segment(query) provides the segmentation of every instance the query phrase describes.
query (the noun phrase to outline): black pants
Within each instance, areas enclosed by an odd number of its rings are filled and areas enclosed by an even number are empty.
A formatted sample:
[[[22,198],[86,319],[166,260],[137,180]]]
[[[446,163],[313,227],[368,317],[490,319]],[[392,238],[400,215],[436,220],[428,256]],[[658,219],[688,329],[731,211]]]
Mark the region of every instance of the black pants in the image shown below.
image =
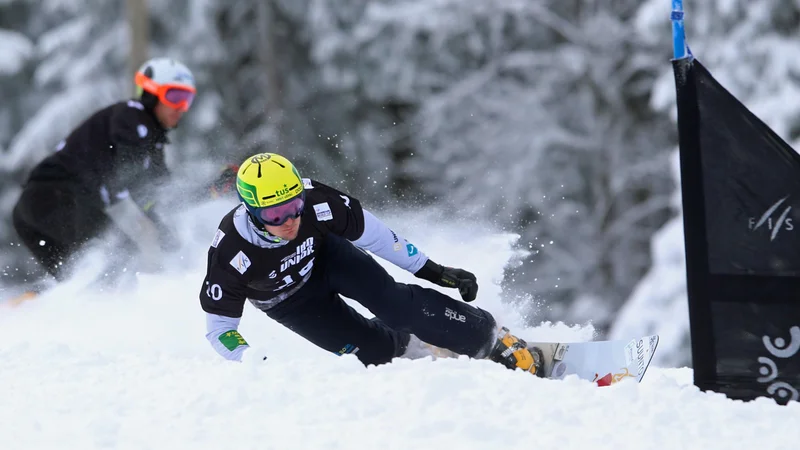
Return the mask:
[[[414,334],[425,342],[469,356],[480,356],[487,351],[495,331],[495,320],[488,312],[454,299],[435,290],[411,284],[397,283],[373,258],[342,238],[329,235],[316,257],[312,274],[307,284],[290,298],[266,312],[269,316],[323,349],[339,354],[353,353],[365,364],[381,364],[401,355],[405,350],[410,334]],[[343,301],[339,294],[358,302],[370,310],[378,320],[366,319]]]
[[[40,264],[59,281],[63,281],[74,262],[77,252],[88,242],[102,233],[108,225],[108,219],[102,209],[102,205],[77,183],[66,181],[33,181],[26,185],[13,211],[13,224],[19,237]]]

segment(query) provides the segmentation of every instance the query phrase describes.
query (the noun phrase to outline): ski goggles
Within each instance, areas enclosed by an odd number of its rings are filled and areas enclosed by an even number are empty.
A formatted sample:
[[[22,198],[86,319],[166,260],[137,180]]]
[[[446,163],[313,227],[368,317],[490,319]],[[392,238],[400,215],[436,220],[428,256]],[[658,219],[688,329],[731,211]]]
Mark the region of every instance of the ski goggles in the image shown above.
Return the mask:
[[[263,224],[271,226],[280,226],[290,219],[299,218],[303,213],[305,202],[305,191],[302,194],[288,201],[278,205],[268,207],[254,208],[250,209],[254,216]]]
[[[135,83],[144,90],[158,97],[159,101],[169,107],[184,112],[188,110],[192,103],[196,93],[196,89],[190,86],[179,84],[158,84],[141,72],[137,72],[135,76]]]

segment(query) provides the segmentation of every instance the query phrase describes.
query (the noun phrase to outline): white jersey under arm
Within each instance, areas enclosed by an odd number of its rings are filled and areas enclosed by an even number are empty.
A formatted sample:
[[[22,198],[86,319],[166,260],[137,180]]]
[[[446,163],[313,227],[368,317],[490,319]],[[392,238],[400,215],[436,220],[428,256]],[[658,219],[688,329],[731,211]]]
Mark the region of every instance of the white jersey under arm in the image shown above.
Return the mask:
[[[239,333],[238,328],[240,318],[229,317],[208,313],[206,313],[207,332],[206,337],[214,349],[218,353],[228,360],[241,361],[244,352],[249,346]]]
[[[414,246],[393,231],[381,221],[367,210],[363,210],[364,220],[364,233],[352,243],[412,273],[416,272],[427,262],[428,257]]]

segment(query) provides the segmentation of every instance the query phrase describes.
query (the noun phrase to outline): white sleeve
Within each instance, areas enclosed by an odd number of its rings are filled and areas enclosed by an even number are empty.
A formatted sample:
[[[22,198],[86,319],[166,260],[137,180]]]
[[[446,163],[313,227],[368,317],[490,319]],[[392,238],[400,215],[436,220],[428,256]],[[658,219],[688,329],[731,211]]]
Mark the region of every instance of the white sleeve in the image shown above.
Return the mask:
[[[206,313],[207,332],[206,337],[209,341],[214,349],[218,353],[228,360],[241,361],[243,352],[250,347],[237,330],[241,318],[235,318]]]
[[[353,244],[374,254],[412,273],[417,272],[427,261],[428,257],[413,245],[398,235],[376,217],[367,210],[363,210],[364,220],[364,232]]]

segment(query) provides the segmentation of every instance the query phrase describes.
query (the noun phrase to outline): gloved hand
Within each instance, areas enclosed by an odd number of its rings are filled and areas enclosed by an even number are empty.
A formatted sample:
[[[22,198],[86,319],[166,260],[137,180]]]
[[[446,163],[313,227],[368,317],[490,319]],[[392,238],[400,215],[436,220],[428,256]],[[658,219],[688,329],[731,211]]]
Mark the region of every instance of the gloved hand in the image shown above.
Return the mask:
[[[467,302],[474,301],[477,295],[478,285],[475,275],[468,271],[457,268],[445,267],[438,264],[429,259],[414,275],[419,278],[427,280],[442,287],[457,288],[463,300]]]

